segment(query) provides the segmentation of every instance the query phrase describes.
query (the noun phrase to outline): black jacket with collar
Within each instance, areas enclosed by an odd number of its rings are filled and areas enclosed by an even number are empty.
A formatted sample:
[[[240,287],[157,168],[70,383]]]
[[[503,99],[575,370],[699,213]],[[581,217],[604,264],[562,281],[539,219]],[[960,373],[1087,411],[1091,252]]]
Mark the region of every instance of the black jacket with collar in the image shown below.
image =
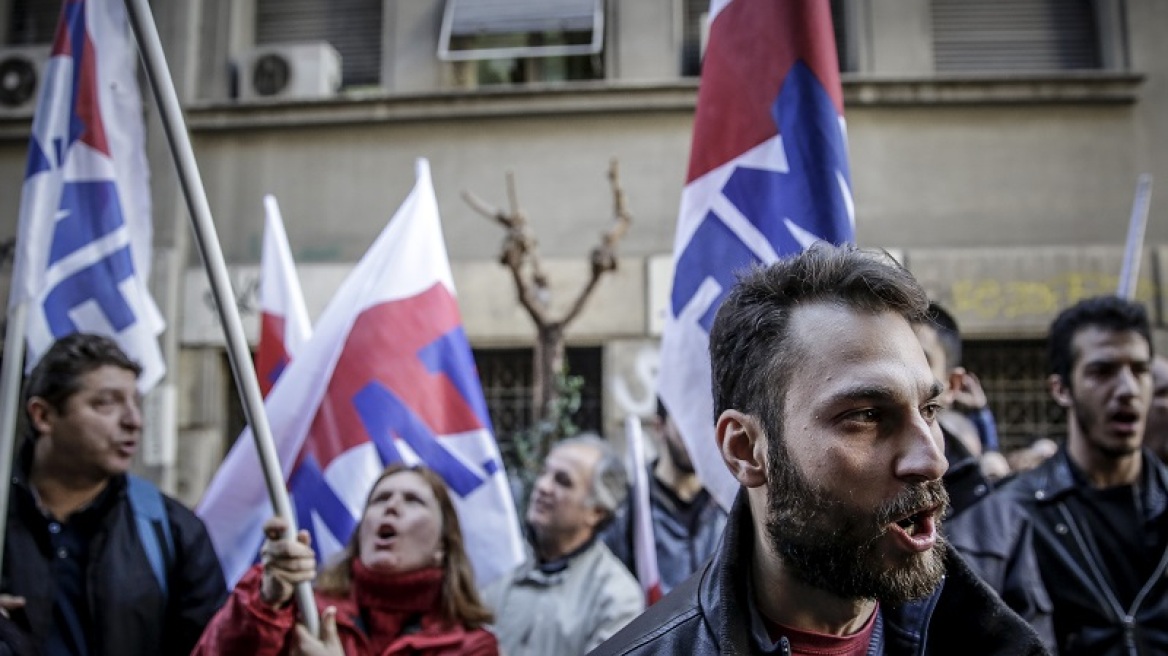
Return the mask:
[[[658,654],[701,656],[709,654],[746,655],[761,653],[751,634],[747,579],[750,575],[754,528],[745,493],[740,492],[730,515],[723,542],[713,559],[683,584],[591,653],[595,656]],[[981,656],[1047,654],[1034,631],[996,597],[992,590],[979,581],[956,553],[945,547],[946,579],[930,598],[896,607],[883,607],[868,654],[891,656],[923,656],[973,654]]]
[[[1159,560],[1158,565],[1131,607],[1123,608],[1113,593],[1094,539],[1084,522],[1073,511],[1068,501],[1081,490],[1065,448],[1034,470],[1021,474],[946,526],[949,539],[978,573],[1020,614],[1062,655],[1090,654],[1094,656],[1168,654],[1168,551]],[[1168,469],[1145,449],[1142,462],[1147,468],[1142,508],[1144,522],[1168,523]],[[1145,527],[1131,527],[1142,534]]]
[[[101,516],[98,529],[89,542],[84,588],[93,632],[90,654],[100,656],[189,654],[205,626],[226,598],[226,587],[217,558],[202,521],[178,501],[164,496],[164,504],[173,539],[175,553],[163,555],[168,565],[168,594],[163,596],[141,542],[127,494],[125,476],[114,476],[109,482],[107,509]],[[14,620],[38,645],[42,645],[53,626],[54,591],[53,564],[55,557],[47,522],[26,479],[31,462],[31,444],[25,443],[11,482],[0,592],[26,597],[26,606],[12,615]]]

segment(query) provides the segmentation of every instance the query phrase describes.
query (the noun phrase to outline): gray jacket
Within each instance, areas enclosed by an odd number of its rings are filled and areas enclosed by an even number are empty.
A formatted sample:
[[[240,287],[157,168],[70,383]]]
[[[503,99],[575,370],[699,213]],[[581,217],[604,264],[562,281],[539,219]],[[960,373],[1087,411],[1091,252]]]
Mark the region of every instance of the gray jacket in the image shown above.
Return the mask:
[[[532,557],[506,577],[488,586],[484,592],[484,602],[495,611],[496,623],[492,628],[499,641],[501,652],[513,656],[568,656],[581,655],[597,646],[620,629],[644,610],[644,596],[637,582],[623,565],[600,540],[594,540],[588,546],[560,561],[540,567]]]

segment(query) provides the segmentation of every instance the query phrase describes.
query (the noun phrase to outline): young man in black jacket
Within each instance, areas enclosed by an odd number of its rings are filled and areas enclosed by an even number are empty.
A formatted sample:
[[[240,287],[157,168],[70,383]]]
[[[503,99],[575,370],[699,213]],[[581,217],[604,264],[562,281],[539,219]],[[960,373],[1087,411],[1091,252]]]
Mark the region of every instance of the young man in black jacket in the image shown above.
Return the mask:
[[[163,495],[143,480],[126,476],[141,438],[142,417],[136,385],[140,369],[111,339],[89,334],[75,334],[60,339],[47,351],[26,381],[26,412],[30,433],[18,457],[11,484],[0,596],[0,605],[46,655],[121,654],[188,654],[227,593],[217,558],[201,520],[178,502]]]
[[[599,654],[795,654],[818,653],[906,655],[943,654],[1044,654],[1036,634],[971,573],[940,535],[939,524],[949,501],[940,479],[947,466],[937,422],[941,386],[933,376],[911,325],[926,312],[927,297],[910,273],[884,256],[820,244],[794,257],[749,273],[733,288],[718,311],[710,335],[716,440],[725,464],[742,485],[721,546],[712,562],[595,652]]]
[[[1068,435],[1063,449],[1037,468],[1021,474],[948,525],[950,539],[1011,607],[1027,618],[1060,655],[1137,656],[1168,653],[1168,470],[1141,444],[1152,395],[1152,348],[1148,318],[1143,305],[1113,296],[1088,298],[1063,311],[1053,322],[1048,340],[1051,372],[1048,381],[1052,397],[1068,411]]]

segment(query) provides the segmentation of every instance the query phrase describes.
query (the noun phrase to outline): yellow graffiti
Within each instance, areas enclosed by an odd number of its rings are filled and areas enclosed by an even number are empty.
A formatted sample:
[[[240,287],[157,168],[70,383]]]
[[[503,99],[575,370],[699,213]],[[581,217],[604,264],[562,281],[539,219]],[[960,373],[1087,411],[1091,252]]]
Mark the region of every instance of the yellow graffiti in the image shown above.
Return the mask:
[[[1044,280],[1019,280],[1003,281],[992,279],[954,281],[950,287],[951,309],[957,316],[974,317],[983,320],[1033,318],[1050,318],[1060,309],[1087,297],[1116,292],[1120,277],[1111,274],[1072,272]],[[1136,300],[1148,303],[1154,298],[1154,282],[1142,279],[1137,283]]]

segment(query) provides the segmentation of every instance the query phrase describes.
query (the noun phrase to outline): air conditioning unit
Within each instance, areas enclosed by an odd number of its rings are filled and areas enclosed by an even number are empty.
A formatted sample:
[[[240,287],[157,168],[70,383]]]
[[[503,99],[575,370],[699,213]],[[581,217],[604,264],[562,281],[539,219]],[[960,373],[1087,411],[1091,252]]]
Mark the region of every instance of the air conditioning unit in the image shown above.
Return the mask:
[[[50,51],[50,45],[38,45],[34,46],[10,46],[0,48],[0,118],[19,118],[32,116],[36,106]]]
[[[244,101],[267,99],[302,99],[323,98],[335,95],[341,84],[341,58],[336,49],[326,42],[275,44],[259,46],[245,53],[236,60],[239,79],[239,98]]]

